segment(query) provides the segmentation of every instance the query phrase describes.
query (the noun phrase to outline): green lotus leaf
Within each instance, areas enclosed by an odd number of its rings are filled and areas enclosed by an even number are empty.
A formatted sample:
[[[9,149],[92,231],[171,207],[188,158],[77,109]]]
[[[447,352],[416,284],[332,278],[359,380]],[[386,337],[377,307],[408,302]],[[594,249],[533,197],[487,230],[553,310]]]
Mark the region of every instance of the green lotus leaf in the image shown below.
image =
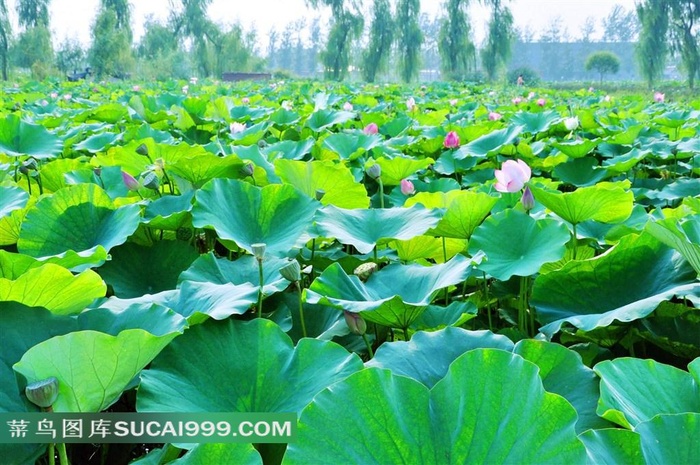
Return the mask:
[[[588,220],[593,220],[605,223],[619,223],[627,219],[631,215],[634,204],[634,194],[630,191],[625,191],[621,186],[610,183],[600,183],[594,186],[580,188],[573,192],[567,193],[546,190],[535,186],[531,187],[535,199],[563,219],[574,225]]]
[[[696,197],[700,196],[700,186],[697,185],[696,179],[686,178],[684,179],[680,179],[666,185],[659,191],[649,191],[645,193],[647,198],[670,201],[681,199],[688,197]]]
[[[54,158],[60,154],[63,148],[61,140],[42,126],[29,123],[23,121],[15,114],[9,114],[4,119],[0,119],[0,153],[4,153],[11,156],[17,156],[28,155],[38,159],[47,159]]]
[[[557,165],[554,169],[553,174],[560,180],[578,187],[587,186],[591,186],[608,176],[607,170],[599,167],[596,159],[592,157],[574,159],[568,162]]]
[[[263,462],[259,453],[251,444],[225,443],[209,443],[207,444],[199,444],[179,459],[169,462],[170,465],[200,465],[223,464],[252,465],[262,465]]]
[[[513,124],[523,126],[522,131],[526,133],[535,134],[547,131],[552,125],[562,120],[561,117],[557,112],[550,110],[547,111],[534,113],[520,112],[514,115],[509,121]]]
[[[469,252],[472,256],[482,250],[486,255],[486,260],[480,264],[478,268],[496,278],[504,281],[515,275],[520,276],[529,276],[537,273],[545,263],[557,261],[563,257],[566,249],[565,245],[571,238],[566,227],[554,220],[548,219],[535,219],[524,213],[510,209],[493,215],[476,228],[469,243]]]
[[[182,336],[171,343],[141,376],[142,381],[137,394],[137,411],[145,412],[300,412],[318,392],[362,368],[361,360],[334,343],[306,338],[301,340],[295,348],[287,335],[274,323],[261,319],[245,322],[229,320],[219,322],[211,320],[191,328]]]
[[[583,443],[586,448],[590,463],[604,465],[617,465],[621,464],[636,465],[646,465],[642,452],[640,435],[632,431],[614,428],[607,428],[609,429],[589,430],[581,434],[579,438]]]
[[[309,162],[280,159],[275,162],[275,171],[284,183],[290,184],[309,197],[314,198],[317,191],[322,189],[325,193],[321,200],[322,205],[334,205],[341,208],[368,208],[370,203],[365,187],[361,184],[356,182],[352,173],[346,166],[330,161],[313,161]]]
[[[344,123],[354,118],[355,112],[326,110],[325,109],[316,111],[310,115],[305,123],[305,126],[316,132],[318,132],[335,125]]]
[[[79,171],[89,172],[94,175],[93,167],[89,165],[89,160],[85,157],[81,157],[74,159],[70,159],[62,158],[53,160],[42,164],[41,171],[41,177],[44,193],[53,193],[68,185],[66,181],[67,174],[72,172]]]
[[[326,237],[333,237],[343,244],[351,244],[362,254],[366,254],[372,251],[381,239],[397,239],[406,240],[423,234],[438,223],[441,214],[437,211],[425,209],[419,206],[408,208],[371,209],[342,209],[329,205],[317,211],[316,222],[320,234]]]
[[[95,184],[81,184],[64,188],[50,196],[42,198],[27,214],[22,225],[17,246],[20,252],[35,257],[60,256],[68,251],[77,251],[83,258],[97,253],[99,245],[107,251],[114,247],[123,243],[137,229],[140,219],[140,207],[136,205],[127,205],[117,209],[107,194]]]
[[[463,325],[468,321],[476,317],[478,313],[478,307],[473,302],[467,301],[465,302],[455,301],[446,307],[435,305],[428,306],[424,312],[412,323],[409,329],[413,331],[434,331],[448,327],[459,327]]]
[[[448,192],[421,192],[407,200],[405,206],[409,207],[418,203],[428,208],[446,208],[445,212],[441,220],[431,233],[439,236],[463,239],[469,239],[475,230],[486,218],[498,201],[498,197],[493,197],[487,194],[464,190],[452,190]]]
[[[700,442],[698,438],[700,434],[700,412],[663,415],[658,415],[648,421],[643,422],[638,425],[635,431],[641,435],[641,446],[647,463],[664,464],[690,464],[696,461],[700,453]]]
[[[72,146],[76,150],[83,150],[94,154],[101,151],[105,151],[108,147],[113,146],[118,142],[122,140],[122,134],[120,134],[109,132],[104,132],[91,135],[81,142]]]
[[[287,110],[283,108],[279,108],[279,109],[269,115],[269,120],[277,125],[282,126],[289,126],[299,121],[300,117],[298,113]]]
[[[164,196],[149,203],[146,207],[144,212],[143,223],[148,225],[152,228],[174,231],[187,224],[191,216],[192,204],[192,200],[194,196],[194,191],[180,195],[172,195]]]
[[[361,133],[354,134],[352,133],[336,133],[330,135],[323,140],[322,147],[336,153],[344,160],[353,160],[360,157],[367,152],[376,147],[382,142],[382,138],[377,135],[368,135]]]
[[[390,247],[394,248],[397,252],[400,260],[407,261],[414,261],[420,259],[429,259],[433,260],[437,263],[443,263],[465,250],[467,244],[465,240],[461,239],[446,238],[441,238],[425,235],[427,236],[419,236],[406,240],[398,240],[390,242]]]
[[[600,392],[599,387],[600,380],[592,370],[584,365],[580,356],[575,352],[561,345],[548,342],[526,339],[518,342],[513,350],[514,353],[533,363],[539,367],[544,388],[549,392],[561,395],[576,409],[578,416],[576,430],[580,433],[589,429],[612,427],[613,425],[596,415],[595,411]]]
[[[246,255],[234,261],[222,258],[216,258],[212,252],[197,258],[179,277],[178,282],[190,281],[195,282],[217,284],[221,285],[231,283],[237,285],[249,283],[257,288],[260,284],[259,271],[257,260],[252,255]],[[290,282],[282,277],[278,271],[288,263],[287,259],[268,258],[264,261],[263,272],[263,294],[268,295],[284,291],[289,286]]]
[[[344,317],[336,308],[320,305],[314,305],[305,302],[303,306],[305,314],[305,325],[308,337],[312,337],[319,340],[332,341],[342,337],[347,336],[350,332]],[[297,342],[304,337],[301,325],[297,293],[282,293],[271,298],[271,305],[276,309],[270,318],[284,330],[293,341]],[[358,336],[350,336],[356,338],[361,345],[357,352],[366,350],[364,342]],[[349,350],[349,346],[343,345]]]
[[[270,159],[276,159],[278,156],[285,159],[299,160],[311,152],[311,150],[315,143],[315,139],[311,138],[299,141],[286,140],[271,144],[263,149],[263,153]]]
[[[175,288],[180,273],[188,268],[198,256],[198,252],[187,243],[180,241],[157,241],[154,245],[147,247],[131,243],[125,244],[114,249],[111,254],[113,258],[99,269],[99,274],[112,288],[115,296],[122,298],[131,298]]]
[[[565,322],[585,331],[609,325],[615,320],[626,322],[642,318],[650,314],[660,303],[677,295],[686,295],[700,290],[700,284],[696,280],[697,273],[685,262],[679,259],[675,252],[662,244],[648,234],[626,236],[608,253],[586,261],[571,261],[561,268],[539,276],[534,283],[531,304],[537,308],[538,320],[547,324],[539,330],[548,335],[556,333]]]
[[[647,224],[646,231],[664,244],[675,249],[686,259],[700,276],[700,216],[695,216],[687,221],[680,223],[673,220],[667,220],[655,222],[650,222]]]
[[[619,174],[626,173],[643,160],[652,152],[648,150],[641,150],[635,147],[628,152],[621,155],[617,155],[603,161],[603,167],[607,169],[612,174]]]
[[[76,317],[80,330],[92,330],[112,335],[117,336],[123,331],[131,329],[142,329],[155,336],[166,336],[172,333],[182,333],[187,327],[187,320],[171,309],[158,304],[143,303],[130,305],[120,311],[106,308],[88,309]]]
[[[348,276],[338,263],[329,266],[305,291],[305,302],[326,305],[353,312],[361,312],[365,320],[392,327],[407,328],[425,309],[430,303],[434,294],[439,290],[459,283],[466,279],[471,263],[467,258],[458,255],[445,264],[426,267],[419,265],[406,265],[392,264],[372,274],[365,284],[356,276]]]
[[[237,180],[214,179],[196,193],[196,200],[193,210],[193,225],[198,228],[213,227],[221,239],[234,240],[238,246],[252,253],[252,244],[264,242],[267,246],[266,253],[272,256],[288,254],[303,233],[309,228],[319,203],[298,191],[291,185],[269,185],[261,189]]]
[[[107,103],[86,111],[82,114],[76,115],[76,120],[81,122],[93,120],[114,124],[123,120],[128,116],[128,107],[125,106],[119,103]]]
[[[105,296],[107,288],[101,277],[89,269],[75,276],[67,269],[54,264],[45,264],[38,267],[29,269],[21,275],[15,279],[0,278],[0,301],[12,301],[21,303],[28,306],[43,307],[58,315],[68,315],[78,313],[88,306],[94,299]]]
[[[11,212],[24,208],[29,200],[29,194],[21,188],[9,186],[0,186],[0,218],[10,215]]]
[[[494,131],[480,137],[456,150],[453,154],[454,158],[458,160],[468,157],[473,157],[482,158],[498,150],[505,145],[511,144],[520,134],[523,130],[523,127],[517,125]]]
[[[600,141],[599,139],[592,140],[588,139],[582,139],[580,140],[561,142],[555,142],[551,143],[551,146],[557,148],[562,153],[574,159],[586,157],[593,149],[595,149]]]
[[[192,325],[203,320],[205,315],[217,320],[225,319],[234,314],[244,314],[258,298],[258,287],[248,283],[236,285],[231,283],[219,284],[200,282],[185,281],[180,285],[179,300],[168,305],[189,320]]]
[[[420,170],[422,170],[434,163],[434,159],[428,158],[417,159],[410,157],[397,156],[392,158],[380,157],[375,162],[381,167],[381,177],[382,181],[385,186],[398,186],[402,180],[411,176]],[[370,166],[375,163],[370,162],[366,167]]]
[[[15,280],[17,279],[28,270],[42,266],[44,263],[26,255],[9,252],[4,250],[0,250],[0,277],[9,280]]]
[[[100,412],[117,400],[134,377],[166,346],[180,333],[175,332],[164,336],[155,336],[141,329],[124,330],[116,336],[94,331],[79,331],[49,339],[32,347],[13,368],[26,379],[27,384],[55,376],[59,382],[59,395],[53,407],[56,412]]]
[[[241,170],[244,164],[242,160],[234,155],[229,155],[224,157],[220,157],[212,153],[206,151],[201,147],[197,147],[197,149],[193,149],[185,156],[180,157],[173,163],[165,167],[168,171],[188,181],[196,188],[200,188],[207,182],[215,178],[242,178]]]
[[[597,414],[626,428],[635,428],[642,422],[648,421],[660,414],[676,414],[688,412],[700,413],[700,386],[688,372],[655,361],[631,358],[620,358],[599,363],[593,368],[600,378],[600,398],[597,410]]]
[[[372,367],[389,369],[394,375],[406,376],[419,382],[430,389],[439,381],[447,375],[450,365],[464,353],[471,350],[488,348],[513,351],[513,344],[507,337],[495,334],[489,331],[469,331],[459,328],[448,327],[434,332],[417,332],[409,342],[400,341],[383,343],[379,348],[373,359],[366,363],[366,367]]]
[[[261,185],[265,185],[269,183],[281,183],[281,181],[275,172],[275,168],[273,164],[268,161],[268,158],[273,159],[268,155],[263,153],[258,145],[245,146],[230,146],[231,152],[241,159],[254,164],[254,172],[253,177],[256,181],[258,183],[261,171],[265,173],[267,180],[259,184]],[[293,141],[285,141],[281,143]]]
[[[299,422],[297,441],[289,445],[283,465],[314,463],[320,457],[331,463],[385,464],[390,463],[435,464],[496,463],[585,463],[585,450],[574,432],[575,411],[565,400],[544,390],[535,366],[516,355],[493,349],[477,349],[464,354],[452,363],[446,376],[430,390],[416,381],[384,370],[370,368],[355,374],[320,393],[302,413]],[[474,375],[488,372],[489,376]]]

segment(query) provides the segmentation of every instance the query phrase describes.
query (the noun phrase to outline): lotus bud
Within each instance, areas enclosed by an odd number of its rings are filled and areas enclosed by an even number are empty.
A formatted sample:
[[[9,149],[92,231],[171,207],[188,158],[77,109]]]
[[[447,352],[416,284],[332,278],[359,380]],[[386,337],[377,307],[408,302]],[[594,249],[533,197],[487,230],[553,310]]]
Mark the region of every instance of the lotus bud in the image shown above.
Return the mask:
[[[136,153],[143,156],[148,156],[149,154],[149,150],[147,145],[142,143],[136,149]]]
[[[254,169],[255,167],[253,163],[246,163],[241,169],[241,173],[246,177],[252,177],[254,173]]]
[[[406,106],[408,111],[410,112],[414,111],[417,107],[415,100],[413,97],[409,97],[406,102]]]
[[[36,170],[38,166],[36,160],[32,158],[30,158],[24,162],[20,165],[19,170],[22,174],[28,174],[30,170],[31,171]]]
[[[242,123],[236,122],[232,122],[229,127],[231,135],[232,134],[236,134],[242,132],[246,129],[246,125]]]
[[[500,113],[496,112],[490,112],[488,116],[489,121],[497,121],[501,119],[502,117],[502,115]]]
[[[363,130],[364,134],[369,135],[377,134],[378,132],[378,127],[376,123],[369,123]]]
[[[521,202],[525,210],[528,212],[534,208],[535,204],[535,200],[533,195],[529,187],[530,186],[526,186],[521,198]]]
[[[195,85],[197,84],[198,80],[198,78],[196,77],[191,77],[190,80],[190,84]]]
[[[362,335],[366,333],[367,326],[366,323],[359,313],[355,313],[344,310],[344,315],[346,323],[348,327],[353,334]]]
[[[366,172],[369,177],[373,179],[378,179],[381,175],[381,166],[378,164],[374,164],[366,169]]]
[[[410,180],[406,179],[402,179],[400,183],[400,189],[403,195],[407,195],[405,196],[411,195],[415,193],[415,188],[413,184]]]
[[[660,92],[655,92],[654,95],[654,101],[657,103],[663,103],[665,100],[665,94]]]
[[[253,243],[255,244],[251,244],[252,253],[258,261],[263,261],[265,256],[266,248],[266,244],[264,243]]]
[[[282,102],[281,106],[284,110],[291,111],[293,107],[292,102],[288,100],[286,100]]]
[[[53,99],[57,99],[58,97],[58,93],[56,92],[52,92],[51,91],[50,96]]]
[[[101,175],[101,167],[96,167],[92,169],[95,176],[100,177]]]
[[[528,96],[527,97],[528,100],[530,100],[536,96],[535,92],[531,92],[533,91],[529,92]]]
[[[158,190],[160,186],[160,180],[156,174],[151,171],[149,171],[142,175],[142,182],[143,186],[149,189],[154,190]]]
[[[455,131],[450,131],[446,136],[443,144],[445,148],[452,149],[458,148],[460,145],[460,139],[458,135]]]
[[[537,101],[537,105],[541,107],[544,107],[546,104],[546,99],[542,98],[539,98]]]
[[[576,117],[569,117],[571,118],[567,118],[564,120],[564,124],[567,130],[572,131],[576,129],[579,125],[579,119]]]
[[[134,85],[132,88],[133,91],[135,92],[139,92],[141,90],[139,85]]]
[[[378,265],[373,262],[368,262],[358,266],[352,273],[360,279],[360,280],[365,281],[378,269]]]
[[[343,106],[343,110],[348,111],[353,111],[353,105],[349,102],[345,102]]]
[[[130,174],[126,172],[122,171],[122,178],[125,185],[129,191],[137,191],[141,187],[140,186],[137,180]]]
[[[248,97],[244,97],[242,98],[242,102],[244,105],[248,105],[250,103],[250,99]]]
[[[450,106],[456,106],[458,104],[458,100],[456,99],[451,99],[449,102]]]
[[[512,99],[512,103],[515,105],[522,103],[523,99],[520,97],[514,97],[516,98]]]
[[[283,278],[291,282],[297,282],[301,280],[301,268],[299,262],[296,260],[292,260],[282,267],[279,271]]]
[[[25,389],[25,393],[27,397],[33,404],[46,409],[52,406],[55,402],[58,396],[59,390],[59,384],[57,378],[51,376],[50,378],[30,384]]]
[[[315,192],[315,199],[320,202],[325,195],[325,190],[321,189],[316,189]]]

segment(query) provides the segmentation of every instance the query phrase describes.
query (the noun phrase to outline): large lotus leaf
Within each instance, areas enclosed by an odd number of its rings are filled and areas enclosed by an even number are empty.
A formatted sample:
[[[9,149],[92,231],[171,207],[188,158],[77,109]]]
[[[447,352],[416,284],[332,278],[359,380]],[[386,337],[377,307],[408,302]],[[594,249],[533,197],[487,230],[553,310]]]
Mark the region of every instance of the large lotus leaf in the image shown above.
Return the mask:
[[[318,110],[311,114],[306,121],[305,126],[317,132],[319,132],[326,128],[349,121],[355,117],[355,113],[346,111]]]
[[[121,141],[123,136],[122,134],[116,134],[112,132],[101,132],[103,133],[94,134],[72,147],[76,150],[83,150],[94,154],[98,152],[103,151]]]
[[[362,361],[334,343],[307,338],[301,340],[295,348],[290,338],[273,322],[261,319],[246,322],[230,320],[219,322],[210,320],[189,330],[170,344],[141,376],[142,381],[137,396],[137,411],[143,412],[299,412],[323,389],[357,371],[362,369]]]
[[[673,414],[689,412],[700,413],[700,386],[688,372],[655,361],[632,358],[621,358],[598,363],[593,369],[601,377],[600,390],[601,394],[597,410],[599,415],[627,428],[636,428],[639,423],[650,420],[655,416],[661,414]]]
[[[471,262],[459,255],[445,264],[426,267],[419,265],[404,265],[396,264],[390,265],[375,273],[364,284],[355,276],[348,276],[338,263],[331,265],[304,291],[306,302],[327,305],[353,312],[361,312],[366,320],[388,326],[406,328],[421,314],[430,303],[433,296],[440,289],[460,283],[467,277]]]
[[[238,285],[248,283],[252,284],[257,288],[260,284],[258,263],[254,256],[246,255],[234,261],[223,258],[216,258],[213,253],[200,256],[193,264],[179,276],[179,282],[188,281],[223,285],[230,283]],[[264,261],[263,272],[263,294],[268,295],[284,291],[291,283],[280,275],[279,270],[289,262],[285,259],[269,258]]]
[[[464,354],[452,363],[446,376],[430,390],[416,381],[384,370],[370,368],[356,374],[320,393],[302,413],[299,423],[297,441],[289,445],[283,464],[302,464],[318,462],[319,457],[330,463],[388,464],[393,463],[429,464],[501,463],[585,464],[585,450],[574,432],[575,411],[562,397],[544,391],[535,366],[516,355],[493,349],[477,349]]]
[[[648,421],[643,422],[638,425],[635,431],[641,435],[641,446],[647,464],[691,464],[696,463],[700,454],[700,413],[684,413],[678,414],[659,415]]]
[[[562,142],[554,142],[550,144],[559,150],[559,151],[572,158],[582,158],[589,154],[598,144],[600,140],[581,139],[583,140],[579,140]]]
[[[107,251],[114,247],[123,243],[137,228],[140,221],[140,205],[127,205],[117,209],[110,198],[99,186],[92,184],[79,184],[61,189],[49,197],[43,198],[28,212],[22,225],[17,246],[20,252],[35,257],[60,256],[68,251],[74,251],[85,258],[97,253],[100,246]]]
[[[9,114],[5,118],[0,120],[0,153],[4,153],[11,156],[29,155],[38,159],[46,159],[53,158],[60,154],[62,149],[62,144],[60,139],[42,126],[28,123],[23,121],[15,114]]]
[[[258,298],[259,287],[248,283],[237,285],[229,283],[217,284],[206,282],[199,282],[185,281],[180,284],[178,299],[174,302],[163,302],[164,305],[168,305],[183,316],[187,317],[191,324],[197,323],[204,319],[202,315],[206,315],[217,320],[225,319],[234,314],[244,314]],[[167,295],[163,297],[168,299]]]
[[[438,263],[443,263],[466,249],[467,242],[464,239],[442,238],[425,235],[426,236],[418,236],[408,240],[398,240],[390,242],[390,246],[396,250],[400,260],[408,262],[414,261],[420,259],[430,259]]]
[[[176,312],[159,304],[142,303],[130,305],[120,310],[106,308],[88,309],[76,317],[80,330],[92,330],[116,336],[124,330],[133,329],[142,329],[156,336],[164,336],[175,332],[182,333],[187,326],[186,320]]]
[[[208,152],[200,146],[193,148],[184,156],[178,158],[176,162],[166,167],[168,171],[173,173],[188,181],[196,188],[200,188],[208,181],[215,178],[242,178],[241,170],[244,164],[242,160],[235,155],[231,155],[224,157],[220,157],[212,153]]]
[[[464,190],[452,190],[447,192],[421,192],[408,199],[404,205],[408,207],[418,203],[428,208],[446,208],[445,212],[439,223],[431,232],[439,236],[464,239],[470,238],[474,231],[484,220],[498,201],[498,197],[493,197],[487,194]]]
[[[453,153],[454,158],[458,160],[468,157],[485,157],[491,153],[496,151],[505,145],[510,144],[516,139],[523,130],[523,126],[510,126],[503,129],[494,131],[479,138],[463,146]]]
[[[95,120],[114,124],[128,116],[128,107],[118,103],[107,103],[88,110],[74,117],[78,121],[83,122],[91,120]]]
[[[190,212],[192,208],[192,200],[194,196],[194,191],[180,195],[172,195],[164,196],[149,203],[144,212],[143,223],[148,225],[152,228],[156,229],[171,230],[176,230],[187,223],[191,216]]]
[[[362,254],[366,254],[372,251],[381,239],[397,239],[406,240],[423,234],[438,223],[440,216],[440,212],[416,206],[408,208],[370,209],[342,209],[329,205],[319,210],[316,215],[316,221],[320,235],[336,238],[340,243],[353,245]]]
[[[632,431],[623,429],[613,428],[607,428],[609,429],[589,430],[581,434],[579,438],[585,445],[590,464],[598,465],[646,465],[642,452],[640,435]]]
[[[304,158],[311,150],[315,143],[315,139],[311,138],[309,138],[300,141],[286,140],[269,145],[263,149],[263,153],[271,160],[279,157],[287,159],[291,159],[298,160]]]
[[[7,186],[0,186],[0,218],[7,216],[13,211],[21,209],[25,207],[29,199],[29,196],[27,192],[17,187]]]
[[[619,244],[605,254],[590,260],[569,262],[562,268],[540,276],[535,280],[531,302],[537,309],[538,320],[547,324],[539,330],[548,335],[554,334],[566,322],[586,331],[609,325],[615,320],[626,322],[645,317],[655,310],[658,304],[677,295],[686,295],[700,289],[694,270],[673,251],[646,233],[640,236],[632,235],[623,237]]]
[[[338,154],[342,160],[352,160],[361,156],[381,143],[382,139],[379,135],[374,135],[343,133],[335,133],[324,139],[322,146],[327,149]]]
[[[621,186],[610,183],[600,183],[594,186],[580,188],[573,192],[565,193],[551,191],[536,187],[531,188],[535,199],[569,223],[576,224],[589,220],[593,220],[605,223],[618,223],[624,221],[631,215],[634,204],[634,194],[630,191],[625,191]]]
[[[44,263],[26,255],[8,252],[4,250],[0,250],[0,277],[9,280],[16,280],[27,271],[33,268],[36,268],[44,264]]]
[[[261,189],[250,184],[235,180],[223,179],[214,179],[197,192],[195,204],[193,208],[193,223],[196,228],[213,227],[221,239],[234,240],[238,246],[252,253],[252,244],[264,242],[267,246],[266,253],[273,256],[288,254],[300,237],[311,225],[318,203],[289,185],[268,185]]]
[[[356,182],[352,173],[346,166],[330,161],[315,161],[309,162],[280,159],[275,162],[276,172],[284,183],[290,184],[309,197],[314,198],[317,191],[321,190],[325,193],[320,202],[324,205],[334,205],[341,208],[367,208],[370,203],[365,187],[361,184]]]
[[[435,162],[430,158],[417,159],[412,157],[397,156],[392,158],[382,157],[375,161],[381,168],[381,180],[385,186],[398,186],[402,180],[411,176],[420,170],[423,170]]]
[[[605,178],[608,174],[607,170],[599,167],[596,159],[592,157],[585,157],[587,158],[574,159],[568,162],[560,164],[555,167],[553,172],[557,179],[562,181],[579,187],[584,186],[590,186],[595,184]]]
[[[95,299],[104,296],[107,289],[105,284],[100,277],[94,271],[88,270],[76,276],[66,269],[58,265],[52,264],[46,264],[30,269],[15,279],[0,278],[0,301],[12,301],[35,307],[43,307],[58,315],[67,315],[79,313]]]
[[[53,407],[56,412],[100,412],[116,401],[134,377],[155,358],[158,353],[180,333],[175,332],[162,336],[155,336],[141,329],[124,330],[116,336],[94,331],[79,331],[49,339],[32,347],[13,368],[26,379],[27,384],[55,376],[59,382],[59,395]]]
[[[680,224],[673,220],[667,220],[655,222],[649,222],[645,229],[654,237],[666,245],[675,249],[686,259],[700,276],[700,241],[698,238],[700,235],[700,216],[696,216],[691,219]]]
[[[433,331],[449,327],[460,327],[470,320],[477,317],[478,309],[477,305],[470,301],[454,301],[446,307],[436,305],[429,305],[426,309],[412,324],[409,329],[413,331]]]
[[[511,123],[522,126],[523,128],[523,132],[533,134],[547,131],[551,125],[560,121],[561,117],[557,112],[550,110],[548,111],[534,113],[520,112],[514,115],[511,119]]]
[[[529,276],[535,274],[545,263],[557,261],[563,257],[566,249],[565,245],[571,238],[566,227],[554,220],[548,219],[535,219],[524,213],[510,209],[494,215],[476,228],[469,243],[469,252],[472,256],[482,250],[486,255],[486,260],[479,265],[479,269],[500,280],[504,281],[515,275],[520,276]]]
[[[547,391],[560,395],[569,401],[576,410],[578,414],[576,429],[579,433],[592,428],[603,428],[613,426],[595,414],[595,411],[599,396],[599,380],[594,371],[584,365],[581,358],[577,353],[558,344],[548,342],[526,339],[518,342],[512,351],[539,367],[544,387]]]
[[[448,327],[442,330],[433,332],[417,332],[409,342],[400,341],[385,343],[380,346],[373,359],[366,363],[366,367],[372,367],[389,369],[393,374],[406,376],[419,382],[430,389],[447,374],[451,363],[464,353],[479,348],[489,348],[513,351],[513,344],[507,337],[495,334],[489,331],[469,331],[459,328]]]
[[[249,465],[262,465],[263,463],[260,455],[252,444],[226,443],[207,443],[205,444],[199,444],[182,457],[169,463],[171,465],[201,465],[224,464]]]
[[[116,296],[122,298],[132,298],[147,294],[151,294],[175,288],[180,273],[188,268],[198,256],[198,252],[187,243],[180,241],[159,241],[150,247],[129,243],[119,246],[112,251],[112,259],[99,269],[99,274],[112,288]]]

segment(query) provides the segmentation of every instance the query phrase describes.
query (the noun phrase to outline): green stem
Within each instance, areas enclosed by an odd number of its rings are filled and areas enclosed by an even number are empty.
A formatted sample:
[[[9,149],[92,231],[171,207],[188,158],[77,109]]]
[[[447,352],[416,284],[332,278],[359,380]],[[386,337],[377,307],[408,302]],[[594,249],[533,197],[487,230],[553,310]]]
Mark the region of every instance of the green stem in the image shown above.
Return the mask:
[[[405,342],[410,340],[409,336],[408,329],[409,328],[406,327],[402,328]]]
[[[259,289],[257,309],[258,309],[258,318],[262,318],[262,311],[263,289],[264,284],[263,269],[263,264],[262,260],[258,260],[259,278]]]
[[[58,443],[57,446],[59,454],[59,463],[62,465],[69,465],[70,463],[67,456],[66,447],[64,443]]]
[[[307,331],[306,329],[304,316],[302,296],[302,290],[299,281],[296,281],[296,286],[298,293],[299,310],[299,314],[301,322],[302,332],[303,337],[306,338],[307,336]]]
[[[362,337],[366,345],[370,359],[371,359],[374,357],[374,353],[373,352],[372,347],[366,334],[363,334]]]
[[[379,185],[380,207],[380,208],[384,209],[384,190],[383,183],[380,176],[379,178],[378,176],[377,181]]]
[[[29,174],[24,175],[26,176],[28,184],[28,192],[30,196],[32,195],[32,191],[31,182]]]
[[[485,271],[483,274],[484,282],[484,289],[487,309],[487,313],[489,326],[489,330],[493,332],[492,311],[490,303],[490,299],[488,286],[488,282]]]
[[[39,188],[39,192],[40,196],[43,195],[43,187],[41,179],[41,176],[38,172],[36,180]]]
[[[446,240],[446,239],[443,235],[442,240],[442,246],[444,263],[448,262],[447,261]],[[447,307],[449,304],[449,302],[448,287],[445,287],[444,292],[444,305]]]
[[[378,263],[378,253],[376,245],[375,246],[373,250],[374,263]]]
[[[577,225],[578,224],[574,223],[572,224],[573,228],[572,236],[573,242],[572,240],[573,248],[573,255],[572,253],[573,260],[576,260],[577,254]]]
[[[48,461],[49,465],[55,465],[55,445],[56,444],[53,443],[49,444],[48,453]]]
[[[520,294],[519,299],[520,303],[519,308],[519,328],[523,333],[528,334],[527,324],[527,320],[528,302],[527,295],[529,283],[529,277],[523,275],[520,279]]]
[[[315,254],[316,239],[314,237],[312,240],[311,252],[311,256],[310,261],[313,262]]]

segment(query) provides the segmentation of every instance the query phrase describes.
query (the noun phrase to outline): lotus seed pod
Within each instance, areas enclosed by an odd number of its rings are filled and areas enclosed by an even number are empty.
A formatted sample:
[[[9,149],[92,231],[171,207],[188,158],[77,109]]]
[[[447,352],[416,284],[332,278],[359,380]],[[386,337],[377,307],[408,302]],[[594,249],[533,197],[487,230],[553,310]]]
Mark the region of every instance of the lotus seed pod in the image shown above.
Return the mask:
[[[264,243],[254,243],[256,244],[251,244],[252,252],[255,257],[258,261],[260,261],[264,260],[265,253],[266,249],[266,244]]]
[[[58,397],[58,392],[59,384],[57,378],[51,377],[46,379],[30,384],[25,388],[25,394],[30,401],[41,408],[48,408],[52,406]]]
[[[362,335],[366,334],[367,325],[366,323],[359,313],[355,313],[347,311],[344,311],[344,315],[346,323],[350,330],[353,334]]]
[[[379,178],[381,175],[381,166],[377,164],[375,164],[366,169],[367,174],[370,178],[375,179]]]
[[[143,156],[148,156],[149,154],[149,150],[146,144],[140,144],[136,149],[136,153]]]
[[[158,190],[160,186],[160,180],[156,174],[151,171],[149,171],[144,174],[142,172],[142,182],[143,186],[149,189],[154,190]]]
[[[280,269],[280,273],[282,277],[291,282],[296,282],[301,280],[301,268],[299,262],[296,260],[292,260]]]
[[[321,201],[322,199],[325,195],[325,190],[321,189],[317,189],[315,192],[315,197],[317,201]]]
[[[353,274],[363,281],[365,281],[378,269],[378,265],[373,262],[369,262],[358,266],[354,271]]]
[[[247,163],[241,168],[241,172],[244,176],[248,177],[252,177],[253,176],[255,167],[253,163]]]

